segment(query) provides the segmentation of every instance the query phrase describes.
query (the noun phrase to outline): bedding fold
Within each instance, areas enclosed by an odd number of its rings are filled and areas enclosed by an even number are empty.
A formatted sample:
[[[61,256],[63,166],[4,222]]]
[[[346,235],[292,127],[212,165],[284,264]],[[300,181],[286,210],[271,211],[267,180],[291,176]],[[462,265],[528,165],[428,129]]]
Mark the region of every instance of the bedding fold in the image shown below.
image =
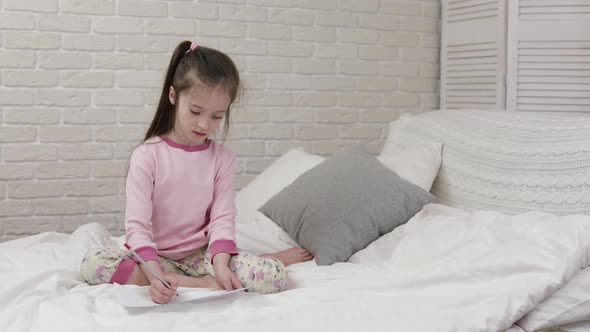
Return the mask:
[[[175,331],[192,331],[199,326],[206,326],[207,331],[227,331],[231,329],[246,331],[351,331],[355,330],[392,331],[505,331],[528,312],[563,286],[589,262],[590,218],[585,216],[568,216],[560,217],[534,212],[512,216],[486,211],[467,211],[436,204],[428,204],[408,222],[382,237],[357,254],[350,262],[318,267],[311,263],[295,264],[288,268],[288,291],[272,295],[240,294],[211,302],[168,305],[146,310],[128,310],[118,305],[112,285],[87,286],[77,273],[78,265],[87,249],[98,246],[120,247],[122,243],[119,238],[112,238],[100,224],[83,225],[72,235],[53,234],[32,237],[0,244],[0,324],[4,331],[102,331],[122,329],[126,331],[159,331],[173,326]],[[256,241],[248,241],[248,246],[240,249],[258,251]],[[255,222],[245,226],[261,231],[260,225]],[[277,241],[284,241],[278,233],[272,233]],[[267,237],[262,243],[268,246],[273,238]]]

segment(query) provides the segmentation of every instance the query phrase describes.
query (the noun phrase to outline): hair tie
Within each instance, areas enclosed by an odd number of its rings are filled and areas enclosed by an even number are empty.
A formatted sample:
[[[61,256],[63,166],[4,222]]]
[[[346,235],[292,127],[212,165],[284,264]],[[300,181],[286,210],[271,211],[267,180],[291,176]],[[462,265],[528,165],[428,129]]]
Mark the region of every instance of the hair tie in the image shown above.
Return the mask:
[[[190,53],[188,52],[192,51],[197,48],[198,45],[196,43],[192,42],[191,43],[189,50],[187,50],[185,54]]]

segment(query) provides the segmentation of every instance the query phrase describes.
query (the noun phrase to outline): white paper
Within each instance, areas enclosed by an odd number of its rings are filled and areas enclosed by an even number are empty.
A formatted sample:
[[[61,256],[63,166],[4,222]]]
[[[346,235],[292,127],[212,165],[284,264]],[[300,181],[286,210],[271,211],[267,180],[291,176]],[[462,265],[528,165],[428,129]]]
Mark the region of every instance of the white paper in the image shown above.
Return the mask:
[[[162,305],[152,301],[150,296],[148,287],[141,287],[130,285],[122,285],[114,283],[114,287],[117,299],[120,304],[126,307],[149,307],[158,306]],[[178,303],[190,301],[205,300],[209,300],[245,290],[245,288],[231,291],[219,290],[200,288],[190,288],[180,287],[176,289],[179,296],[173,296],[171,300],[167,303]]]

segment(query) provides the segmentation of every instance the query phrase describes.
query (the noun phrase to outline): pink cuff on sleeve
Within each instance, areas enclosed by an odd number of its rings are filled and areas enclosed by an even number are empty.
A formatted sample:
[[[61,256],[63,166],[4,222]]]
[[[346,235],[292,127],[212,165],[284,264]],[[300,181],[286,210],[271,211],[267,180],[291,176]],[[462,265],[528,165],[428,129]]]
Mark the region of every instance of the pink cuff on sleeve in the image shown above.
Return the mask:
[[[209,248],[211,256],[212,261],[216,254],[220,253],[239,254],[236,244],[233,240],[227,240],[223,239],[221,240],[217,240],[210,244]]]
[[[144,246],[137,249],[135,249],[136,253],[144,260],[147,261],[154,260],[158,261],[158,257],[156,249],[152,247],[148,246]],[[138,261],[134,256],[133,258],[137,263]]]

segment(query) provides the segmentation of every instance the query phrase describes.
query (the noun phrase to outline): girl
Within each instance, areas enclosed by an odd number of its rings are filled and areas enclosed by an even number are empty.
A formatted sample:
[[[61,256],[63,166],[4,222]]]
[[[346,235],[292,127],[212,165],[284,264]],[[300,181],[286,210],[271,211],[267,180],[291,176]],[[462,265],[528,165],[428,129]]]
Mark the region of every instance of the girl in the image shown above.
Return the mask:
[[[177,46],[170,62],[157,110],[143,142],[131,155],[126,185],[126,206],[125,223],[127,244],[133,249],[173,287],[168,288],[145,267],[134,260],[129,251],[114,249],[93,249],[86,254],[81,265],[81,274],[89,284],[110,283],[148,285],[151,298],[155,303],[167,303],[178,286],[211,288],[231,290],[246,287],[258,293],[274,293],[284,289],[286,277],[284,266],[313,259],[305,249],[295,248],[258,257],[238,250],[235,241],[234,168],[235,156],[228,148],[210,139],[224,119],[224,130],[226,135],[229,124],[230,107],[238,93],[240,81],[236,67],[228,56],[216,50],[195,45],[187,40]]]

